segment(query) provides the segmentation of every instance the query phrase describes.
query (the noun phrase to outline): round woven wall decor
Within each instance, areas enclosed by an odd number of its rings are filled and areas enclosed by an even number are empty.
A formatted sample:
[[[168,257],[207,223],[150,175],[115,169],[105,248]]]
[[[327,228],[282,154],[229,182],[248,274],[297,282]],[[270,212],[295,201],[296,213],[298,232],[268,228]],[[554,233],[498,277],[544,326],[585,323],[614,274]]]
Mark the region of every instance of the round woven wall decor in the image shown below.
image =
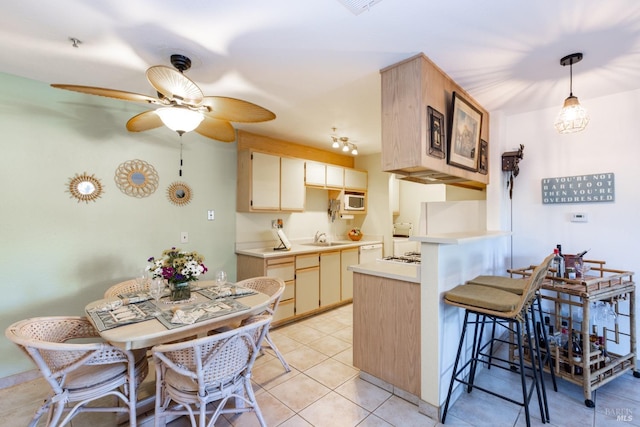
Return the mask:
[[[192,197],[192,191],[190,187],[186,183],[177,181],[171,184],[167,189],[167,195],[170,201],[174,204],[178,206],[183,206],[187,204],[191,201]]]
[[[71,193],[70,197],[77,199],[78,204],[80,201],[87,203],[90,201],[94,201],[101,196],[103,192],[103,188],[100,180],[93,175],[89,176],[85,171],[83,174],[77,174],[72,178],[70,178],[67,187],[67,192]]]
[[[159,177],[154,167],[143,160],[135,159],[123,163],[117,168],[114,179],[117,186],[122,192],[130,196],[140,198],[146,197],[154,193],[158,187]]]

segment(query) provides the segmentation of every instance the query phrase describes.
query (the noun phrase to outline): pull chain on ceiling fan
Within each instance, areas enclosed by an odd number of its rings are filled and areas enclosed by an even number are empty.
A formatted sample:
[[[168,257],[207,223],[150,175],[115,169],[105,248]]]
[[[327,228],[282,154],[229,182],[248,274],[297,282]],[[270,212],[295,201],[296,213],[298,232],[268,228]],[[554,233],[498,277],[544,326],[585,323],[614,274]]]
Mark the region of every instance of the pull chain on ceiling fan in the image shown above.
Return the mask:
[[[161,107],[157,109],[143,112],[131,118],[126,125],[127,129],[132,132],[146,131],[164,125],[181,135],[192,130],[206,137],[225,142],[234,142],[236,133],[230,122],[256,123],[276,119],[274,113],[253,103],[235,98],[216,96],[205,96],[198,86],[182,73],[191,67],[191,60],[184,55],[173,54],[170,61],[175,68],[159,65],[150,67],[146,72],[147,79],[159,96],[156,98],[141,94],[105,88],[63,84],[51,84],[51,87],[128,101],[146,103]]]

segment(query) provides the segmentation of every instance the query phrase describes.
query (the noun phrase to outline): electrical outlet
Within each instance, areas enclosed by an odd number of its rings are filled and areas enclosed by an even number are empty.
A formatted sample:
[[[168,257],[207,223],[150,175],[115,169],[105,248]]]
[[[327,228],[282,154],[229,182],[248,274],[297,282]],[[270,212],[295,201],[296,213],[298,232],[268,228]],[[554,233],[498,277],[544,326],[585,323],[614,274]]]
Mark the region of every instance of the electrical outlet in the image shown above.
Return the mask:
[[[181,232],[180,235],[180,242],[183,243],[188,243],[189,238],[188,236],[188,232]]]
[[[215,219],[215,214],[214,210],[208,210],[207,217],[208,220],[211,221]]]

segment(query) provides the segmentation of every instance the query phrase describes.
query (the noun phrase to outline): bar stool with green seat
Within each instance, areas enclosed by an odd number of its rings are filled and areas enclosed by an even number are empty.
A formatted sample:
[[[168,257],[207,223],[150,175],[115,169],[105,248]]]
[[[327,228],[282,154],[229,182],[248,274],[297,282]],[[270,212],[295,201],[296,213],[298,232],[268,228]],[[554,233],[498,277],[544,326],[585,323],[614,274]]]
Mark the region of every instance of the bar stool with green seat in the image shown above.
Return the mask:
[[[482,275],[468,281],[467,284],[471,284],[487,286],[521,295],[527,282],[525,278],[516,278],[500,276]],[[548,364],[550,373],[552,380],[554,391],[557,391],[557,386],[554,368],[551,358],[551,354],[546,352],[544,359],[539,358],[540,364],[540,370],[542,373],[542,366]],[[540,323],[543,324],[543,315],[541,297],[539,290],[536,295],[536,304]],[[545,348],[549,349],[549,343],[546,330],[543,327],[542,332],[543,336],[539,338],[537,330],[534,330],[536,340],[543,339],[545,343]],[[536,323],[534,311],[531,312],[532,324]],[[545,393],[544,384],[543,382],[543,393]],[[545,396],[545,407],[546,405],[546,394]],[[495,323],[494,325],[494,333],[495,331]]]
[[[527,427],[531,425],[528,405],[535,389],[537,395],[542,422],[547,421],[547,415],[543,407],[543,400],[540,389],[536,364],[532,362],[527,368],[532,370],[532,383],[528,388],[525,372],[523,336],[529,349],[537,348],[538,342],[532,343],[528,319],[529,310],[546,275],[553,257],[551,254],[538,266],[533,271],[531,275],[527,278],[520,294],[477,284],[468,284],[460,285],[447,292],[444,297],[444,303],[465,309],[464,321],[451,380],[441,421],[445,422],[448,409],[455,382],[466,384],[468,394],[475,388],[524,407]],[[515,333],[518,360],[522,389],[522,402],[483,387],[474,384],[477,362],[486,363],[505,369],[510,369],[514,362],[491,355],[491,359],[484,351],[493,341],[483,344],[481,338],[484,332],[485,318],[502,323]],[[459,365],[468,324],[475,324],[471,356],[460,368]],[[509,367],[502,366],[495,361],[506,363]],[[470,314],[475,314],[475,320],[471,320]],[[527,332],[523,334],[523,326]]]

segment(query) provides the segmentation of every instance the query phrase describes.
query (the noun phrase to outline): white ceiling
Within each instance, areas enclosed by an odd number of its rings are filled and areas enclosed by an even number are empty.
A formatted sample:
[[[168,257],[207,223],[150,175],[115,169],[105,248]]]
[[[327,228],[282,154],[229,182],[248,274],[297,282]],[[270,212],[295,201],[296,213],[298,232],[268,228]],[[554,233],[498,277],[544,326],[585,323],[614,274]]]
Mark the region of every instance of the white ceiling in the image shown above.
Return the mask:
[[[573,90],[588,109],[588,99],[640,88],[640,2],[636,0],[383,0],[357,16],[336,0],[103,0],[99,1],[79,0],[4,0],[0,17],[0,71],[49,83],[90,85],[155,95],[143,72],[151,65],[168,64],[171,53],[187,54],[194,63],[186,75],[196,82],[206,95],[232,96],[254,102],[276,113],[277,119],[267,123],[234,125],[240,129],[328,149],[332,127],[357,144],[361,154],[380,151],[380,69],[423,52],[492,113],[501,110],[507,115],[550,107],[560,108],[569,91],[569,69],[558,64],[561,57],[574,52],[584,52],[584,60],[573,67]],[[75,37],[83,42],[75,49],[67,38]],[[164,128],[148,132],[167,132]]]

